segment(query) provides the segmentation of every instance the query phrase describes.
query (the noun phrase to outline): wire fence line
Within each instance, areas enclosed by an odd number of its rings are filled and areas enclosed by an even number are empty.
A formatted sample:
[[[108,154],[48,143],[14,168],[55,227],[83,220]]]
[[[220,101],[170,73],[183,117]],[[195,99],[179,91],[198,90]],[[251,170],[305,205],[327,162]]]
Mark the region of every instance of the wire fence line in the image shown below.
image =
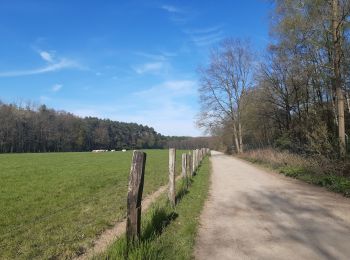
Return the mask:
[[[110,203],[101,204],[103,212],[97,218],[93,216],[93,212],[90,211],[77,227],[71,228],[71,232],[69,235],[64,233],[68,228],[57,224],[55,225],[54,220],[50,222],[47,226],[37,226],[45,223],[45,222],[66,212],[71,215],[75,213],[73,209],[81,207],[85,205],[89,205],[95,201],[103,200],[105,197],[109,198],[114,194],[120,194],[114,185],[106,189],[102,189],[88,197],[78,200],[64,206],[42,215],[34,217],[26,222],[8,229],[6,232],[0,235],[0,248],[8,248],[12,246],[16,243],[15,247],[19,254],[23,253],[28,246],[37,248],[38,252],[43,252],[49,249],[52,253],[52,245],[55,243],[59,243],[65,247],[70,244],[74,244],[74,247],[84,240],[84,232],[89,231],[87,232],[96,231],[90,225],[94,225],[98,226],[100,222],[107,222],[112,223],[120,221],[126,217],[126,205],[120,206],[118,211],[115,203],[113,207],[108,206]],[[197,163],[196,168],[200,166],[200,162],[204,157],[204,153],[197,151],[195,159],[192,163]],[[46,236],[38,237],[32,237],[30,230],[34,229],[39,236],[43,234]],[[83,211],[76,211],[76,217],[78,218]],[[54,241],[58,234],[63,234],[64,235],[55,241]],[[45,235],[53,230],[52,237],[49,235]],[[185,166],[185,172],[188,168],[191,172],[192,168]],[[73,218],[71,223],[76,224],[74,218]],[[114,214],[116,215],[113,219],[109,218]],[[174,156],[174,166],[176,161],[176,156]],[[18,237],[12,240],[10,239],[18,235]],[[62,221],[62,217],[57,219]],[[27,244],[23,243],[26,239]],[[85,234],[92,235],[87,233]]]

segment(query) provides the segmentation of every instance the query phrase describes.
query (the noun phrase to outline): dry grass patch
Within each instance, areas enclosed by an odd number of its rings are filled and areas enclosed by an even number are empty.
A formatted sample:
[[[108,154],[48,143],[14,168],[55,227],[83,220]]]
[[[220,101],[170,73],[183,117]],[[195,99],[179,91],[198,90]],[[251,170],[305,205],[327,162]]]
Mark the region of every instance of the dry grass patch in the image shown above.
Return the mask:
[[[279,151],[272,149],[259,149],[248,151],[238,157],[254,163],[258,163],[273,169],[287,176],[303,180],[307,182],[328,188],[330,190],[337,192],[342,193],[346,196],[350,196],[350,186],[349,161],[345,161],[331,160],[325,157],[318,155],[308,157],[290,153],[286,151]]]

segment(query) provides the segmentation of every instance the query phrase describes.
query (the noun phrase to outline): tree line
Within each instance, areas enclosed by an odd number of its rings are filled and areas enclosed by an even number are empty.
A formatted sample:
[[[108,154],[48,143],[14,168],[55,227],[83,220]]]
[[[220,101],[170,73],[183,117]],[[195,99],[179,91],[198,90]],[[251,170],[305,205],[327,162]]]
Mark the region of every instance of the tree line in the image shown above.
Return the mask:
[[[219,136],[226,147],[239,153],[246,149],[270,146],[306,154],[320,154],[330,157],[344,157],[346,153],[349,131],[350,100],[349,96],[350,70],[350,32],[349,28],[350,0],[274,0],[271,24],[271,42],[263,56],[258,58],[248,41],[240,39],[226,39],[212,50],[208,64],[199,69],[201,110],[197,123],[215,136]]]
[[[168,147],[179,149],[190,150],[194,150],[198,148],[210,148],[219,150],[217,145],[219,142],[218,138],[214,136],[189,137],[183,136],[174,136],[172,137],[168,137],[167,143]]]
[[[48,108],[44,104],[38,107],[28,106],[24,107],[13,104],[7,104],[0,102],[0,153],[25,152],[53,152],[90,151],[96,149],[113,149],[117,150],[124,149],[139,149],[162,148],[167,146],[168,137],[162,135],[156,132],[153,128],[133,123],[126,123],[92,117],[81,118],[70,113],[62,111],[58,111]]]

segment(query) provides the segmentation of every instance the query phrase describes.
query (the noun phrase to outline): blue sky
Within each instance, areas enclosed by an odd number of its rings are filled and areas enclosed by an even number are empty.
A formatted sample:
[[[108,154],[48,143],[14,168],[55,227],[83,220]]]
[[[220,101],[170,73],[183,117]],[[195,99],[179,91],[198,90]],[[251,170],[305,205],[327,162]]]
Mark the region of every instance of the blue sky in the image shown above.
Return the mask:
[[[206,63],[210,48],[226,37],[234,37],[249,38],[257,52],[263,52],[268,44],[269,13],[271,9],[271,2],[265,0],[175,1],[131,0],[127,1],[67,0],[46,1],[12,0],[1,0],[0,19],[0,99],[6,102],[25,102],[30,101],[40,104],[44,103],[50,107],[71,112],[80,116],[94,116],[121,121],[142,123],[154,127],[158,132],[168,135],[201,135],[201,131],[195,127],[194,120],[199,109],[197,89],[197,66]]]

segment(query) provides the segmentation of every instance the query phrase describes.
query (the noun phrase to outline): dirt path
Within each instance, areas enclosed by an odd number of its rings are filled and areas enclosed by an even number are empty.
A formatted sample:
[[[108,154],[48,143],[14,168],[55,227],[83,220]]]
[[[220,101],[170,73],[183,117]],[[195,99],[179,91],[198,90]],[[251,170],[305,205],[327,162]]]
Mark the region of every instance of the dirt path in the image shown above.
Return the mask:
[[[211,189],[209,197],[201,216],[201,222],[195,248],[195,255],[197,259],[293,259],[350,259],[350,200],[339,195],[311,185],[277,174],[268,172],[242,161],[216,152],[212,152],[212,163],[213,169]]]
[[[100,235],[94,243],[94,246],[86,251],[83,255],[81,255],[74,259],[79,260],[84,260],[91,259],[95,255],[103,252],[107,250],[108,246],[114,241],[125,233],[126,225],[126,218],[116,224],[113,228],[107,230]],[[157,190],[153,193],[145,197],[142,201],[142,212],[146,211],[157,198],[168,189],[168,185],[164,185]],[[178,181],[182,176],[177,176],[175,181]]]

